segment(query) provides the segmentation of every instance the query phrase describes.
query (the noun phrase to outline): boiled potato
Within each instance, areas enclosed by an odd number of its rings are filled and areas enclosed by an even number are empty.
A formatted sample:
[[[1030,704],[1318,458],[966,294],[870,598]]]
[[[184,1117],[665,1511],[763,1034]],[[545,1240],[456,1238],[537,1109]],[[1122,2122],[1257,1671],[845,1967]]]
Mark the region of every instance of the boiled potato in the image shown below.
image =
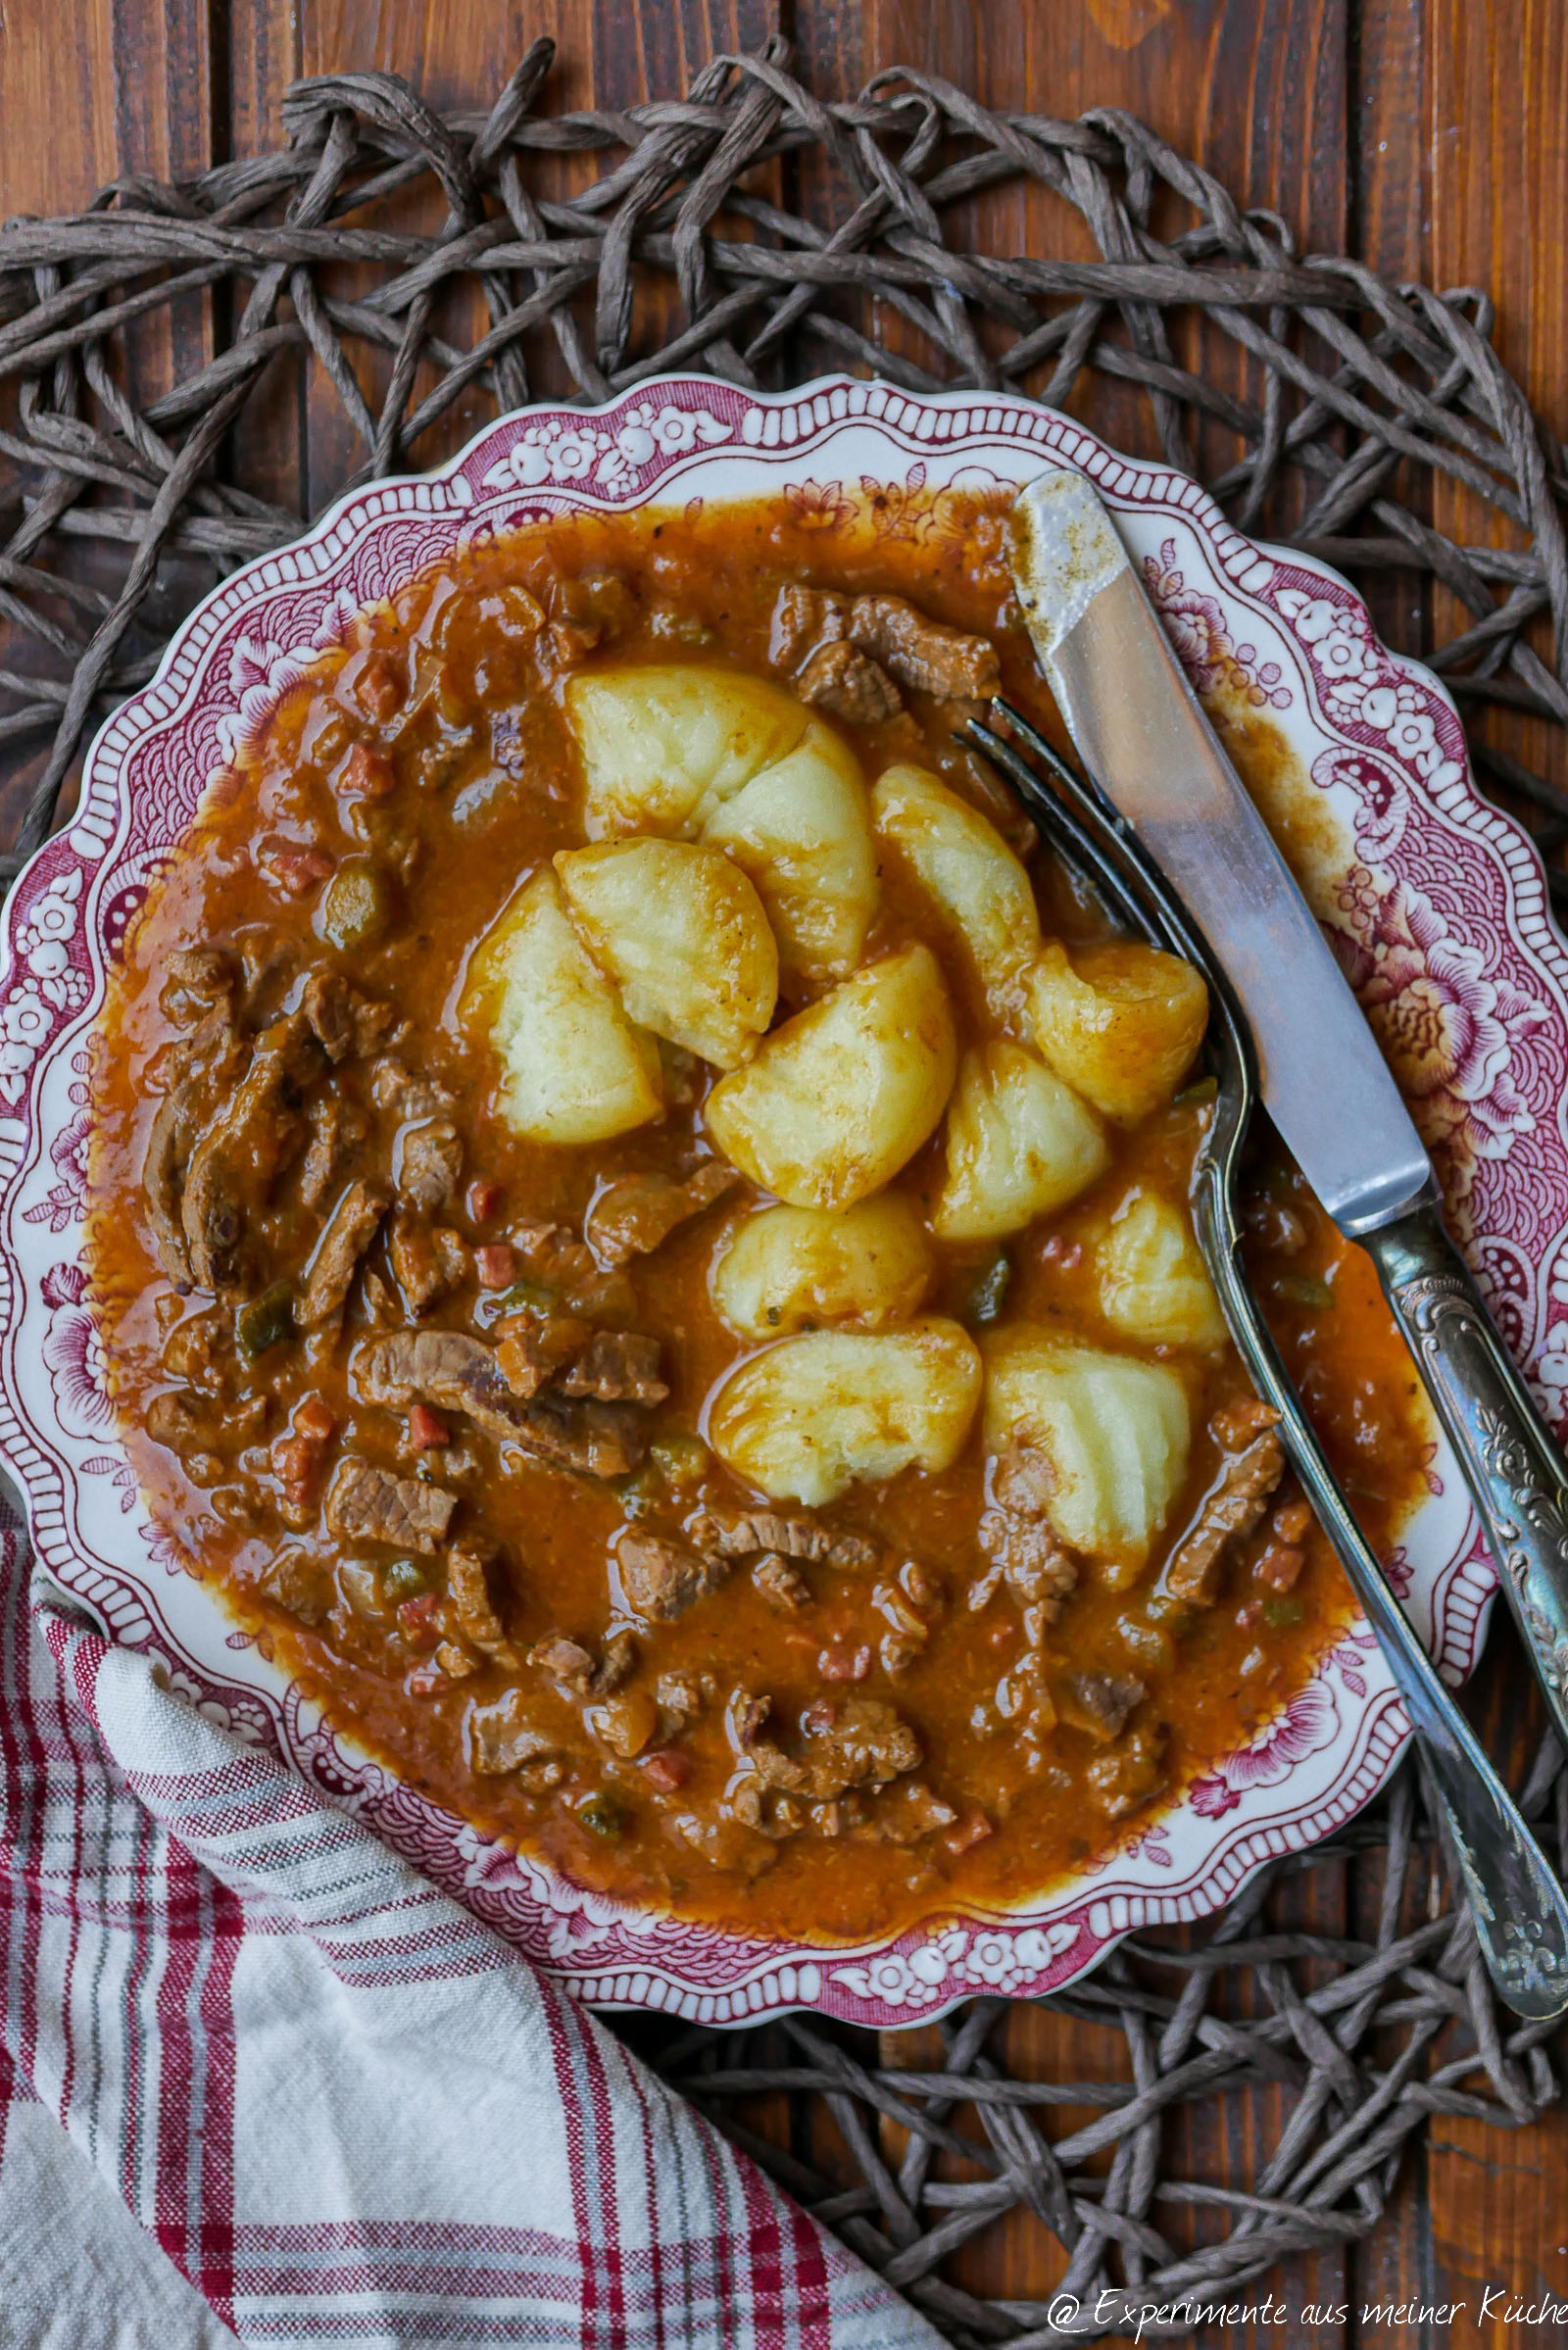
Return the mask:
[[[886,769],[872,789],[872,815],[878,838],[913,874],[925,893],[961,937],[991,997],[1003,997],[1009,979],[1039,951],[1040,927],[1034,890],[1024,866],[987,818],[926,770],[910,763]]]
[[[719,1316],[732,1331],[759,1340],[781,1336],[808,1324],[848,1322],[873,1326],[913,1316],[924,1298],[932,1276],[931,1251],[913,1204],[897,1195],[884,1195],[838,1213],[798,1206],[777,1206],[749,1217],[736,1228],[711,1272],[711,1293]]]
[[[1094,1252],[1102,1310],[1115,1329],[1130,1339],[1153,1345],[1212,1348],[1225,1342],[1226,1329],[1218,1300],[1185,1213],[1155,1193],[1139,1189],[1122,1204]]]
[[[1200,1047],[1207,1020],[1207,990],[1200,974],[1181,958],[1136,942],[1116,941],[1078,950],[1070,960],[1059,942],[1047,945],[1028,973],[1036,1039],[1046,1060],[1056,1073],[1107,1115],[1129,1126],[1173,1097]]]
[[[950,1467],[963,1446],[981,1392],[981,1360],[971,1338],[955,1322],[934,1318],[887,1335],[818,1332],[792,1337],[740,1366],[722,1390],[709,1412],[708,1440],[728,1465],[769,1496],[818,1506],[831,1501],[855,1479],[886,1479],[913,1463],[932,1473]]]
[[[1104,1171],[1110,1156],[1100,1121],[1079,1097],[1025,1048],[999,1039],[963,1054],[946,1127],[947,1174],[932,1214],[933,1228],[944,1241],[999,1240],[1061,1206]]]
[[[594,669],[572,675],[564,690],[565,713],[581,752],[585,773],[584,826],[590,841],[643,831],[695,834],[704,814],[801,743],[808,722],[808,712],[794,697],[770,682],[728,670],[689,663]]]
[[[678,841],[633,840],[558,853],[554,860],[568,914],[597,963],[618,986],[627,1014],[635,1023],[728,1070],[748,1058],[772,1016],[777,995],[778,954],[760,900],[747,876],[717,849]]]
[[[515,1133],[528,1141],[579,1146],[611,1138],[660,1115],[662,1107],[661,1065],[657,1042],[629,1021],[614,988],[597,969],[565,915],[555,874],[542,868],[515,895],[476,953],[464,1005],[465,1021],[487,1032],[503,1068],[496,1107]]]
[[[761,1186],[792,1205],[840,1210],[883,1188],[931,1134],[947,1102],[956,1062],[953,1015],[940,968],[926,947],[914,944],[861,970],[767,1036],[752,1062],[718,1081],[706,1102],[707,1124],[721,1152]]]
[[[993,1454],[1016,1442],[1045,1453],[1055,1477],[1047,1516],[1062,1542],[1088,1555],[1135,1566],[1143,1562],[1185,1479],[1190,1440],[1190,1407],[1183,1381],[1170,1368],[1061,1340],[1044,1328],[1017,1324],[995,1334],[986,1345],[985,1441]]]
[[[705,818],[702,839],[723,849],[754,881],[777,934],[782,991],[792,999],[816,993],[856,969],[878,904],[876,865],[863,782],[856,756],[828,726],[813,718],[797,749],[762,769]]]

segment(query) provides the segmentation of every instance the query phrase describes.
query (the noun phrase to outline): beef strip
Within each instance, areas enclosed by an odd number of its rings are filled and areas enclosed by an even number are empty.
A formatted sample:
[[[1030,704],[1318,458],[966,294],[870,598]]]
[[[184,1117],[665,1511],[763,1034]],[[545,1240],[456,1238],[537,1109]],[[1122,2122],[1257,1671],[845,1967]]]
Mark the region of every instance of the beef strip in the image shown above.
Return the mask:
[[[340,973],[318,967],[307,977],[300,1004],[314,1034],[333,1064],[368,1053],[383,1043],[396,1017],[392,1005],[363,997]]]
[[[790,583],[780,591],[771,619],[769,661],[776,668],[794,671],[820,646],[845,638],[852,599],[840,592]]]
[[[464,1166],[464,1147],[456,1126],[449,1120],[440,1119],[406,1129],[401,1135],[394,1174],[400,1198],[411,1209],[431,1214],[448,1204],[457,1192]]]
[[[769,1550],[786,1557],[827,1562],[840,1539],[814,1519],[762,1510],[748,1511],[710,1507],[696,1512],[685,1521],[685,1533],[698,1547],[732,1559]]]
[[[1032,1649],[1042,1646],[1047,1629],[1058,1619],[1079,1578],[1079,1561],[1057,1539],[1045,1516],[1054,1486],[1054,1473],[1047,1456],[1035,1448],[1013,1443],[993,1462],[990,1485],[994,1505],[984,1510],[978,1530],[979,1544],[991,1563],[991,1571],[970,1592],[970,1606],[983,1605],[1003,1579],[1021,1609],[1026,1642]]]
[[[521,1687],[513,1687],[491,1704],[469,1703],[466,1718],[466,1739],[468,1766],[475,1775],[501,1777],[526,1770],[530,1786],[542,1788],[558,1784],[563,1775],[559,1738],[536,1727],[528,1715],[528,1698]]]
[[[742,1180],[736,1169],[716,1159],[707,1161],[681,1183],[662,1174],[629,1175],[607,1185],[590,1207],[585,1228],[587,1241],[598,1262],[610,1270],[619,1268],[634,1256],[654,1252],[681,1224],[703,1212]]]
[[[268,1560],[254,1578],[254,1588],[310,1628],[322,1623],[332,1604],[332,1587],[324,1566],[305,1550],[291,1546],[280,1550]]]
[[[389,1230],[388,1251],[392,1269],[407,1309],[412,1316],[421,1315],[463,1281],[468,1270],[468,1252],[460,1235],[446,1227],[431,1227],[416,1215],[401,1208],[394,1213]]]
[[[421,1398],[437,1410],[467,1415],[481,1429],[578,1474],[606,1478],[628,1474],[646,1457],[647,1438],[633,1407],[541,1396],[526,1402],[509,1389],[494,1352],[481,1341],[454,1331],[400,1331],[361,1342],[350,1364],[358,1395],[366,1402],[399,1408]]]
[[[367,1135],[367,1122],[362,1111],[334,1093],[325,1093],[310,1102],[306,1114],[311,1136],[301,1165],[299,1183],[301,1201],[309,1208],[319,1208],[332,1185]]]
[[[795,685],[801,699],[852,724],[875,724],[896,716],[904,707],[897,685],[874,659],[845,641],[820,644],[801,667]]]
[[[160,1007],[172,1024],[182,1028],[196,1025],[219,1006],[229,1014],[237,977],[231,957],[221,950],[208,946],[173,951],[164,963],[164,985],[159,998]]]
[[[923,1754],[915,1732],[891,1706],[873,1698],[856,1697],[840,1701],[822,1701],[808,1708],[803,1719],[805,1737],[802,1755],[797,1759],[766,1740],[756,1740],[747,1749],[756,1771],[766,1786],[801,1794],[811,1800],[829,1800],[855,1787],[876,1788],[920,1766]]]
[[[294,1311],[299,1328],[309,1331],[326,1320],[345,1303],[359,1261],[374,1238],[390,1197],[384,1185],[359,1180],[350,1185],[338,1200],[316,1248]]]
[[[595,1695],[607,1695],[616,1690],[629,1679],[637,1664],[639,1652],[637,1640],[628,1629],[622,1627],[609,1635],[605,1642],[601,1659],[593,1677],[592,1691]]]
[[[752,1570],[752,1581],[769,1606],[782,1613],[799,1612],[812,1603],[811,1586],[800,1568],[776,1552],[766,1551],[758,1559]]]
[[[595,1661],[591,1652],[576,1641],[563,1635],[552,1635],[529,1649],[527,1660],[529,1666],[546,1674],[567,1695],[583,1697],[589,1693],[595,1671]]]
[[[448,1557],[448,1586],[460,1631],[473,1647],[510,1670],[520,1670],[521,1658],[501,1623],[491,1591],[488,1571],[494,1554],[471,1543],[457,1543]]]
[[[667,1622],[679,1617],[698,1599],[719,1586],[731,1572],[730,1561],[695,1549],[676,1540],[628,1528],[620,1533],[613,1549],[628,1606],[647,1621]]]
[[[194,1147],[186,1171],[181,1206],[181,1222],[193,1280],[200,1288],[217,1291],[238,1286],[238,1252],[250,1209],[264,1202],[277,1173],[292,1154],[304,1128],[300,1113],[304,1091],[322,1068],[322,1051],[302,1010],[280,1018],[258,1038],[247,1072]]]
[[[996,649],[988,640],[934,623],[897,594],[874,593],[858,596],[851,610],[847,633],[854,644],[873,657],[905,687],[943,699],[984,699],[1000,691],[1000,666]]]
[[[1283,1474],[1285,1464],[1281,1443],[1272,1426],[1263,1425],[1240,1449],[1226,1451],[1217,1480],[1200,1505],[1196,1522],[1172,1555],[1165,1572],[1164,1587],[1171,1595],[1190,1604],[1206,1605],[1213,1601],[1221,1562],[1231,1546],[1253,1531]],[[1236,1434],[1245,1435],[1246,1422],[1236,1427]]]
[[[445,1088],[429,1078],[413,1075],[399,1059],[389,1055],[377,1061],[371,1073],[371,1094],[377,1107],[394,1112],[402,1120],[418,1120],[432,1118],[456,1108],[455,1097]]]
[[[338,1462],[326,1494],[325,1515],[328,1530],[338,1542],[372,1541],[429,1555],[436,1554],[456,1507],[456,1495],[425,1481],[399,1478],[357,1455],[347,1454]]]
[[[567,1396],[592,1396],[607,1402],[627,1401],[651,1407],[666,1399],[670,1390],[660,1374],[662,1347],[659,1339],[627,1332],[601,1331],[594,1334],[585,1349],[578,1355],[560,1381],[561,1392]]]
[[[1147,1694],[1143,1683],[1132,1677],[1111,1676],[1100,1671],[1079,1671],[1066,1674],[1063,1686],[1069,1704],[1069,1719],[1073,1727],[1086,1729],[1094,1736],[1108,1742],[1119,1737],[1131,1713]]]
[[[153,1118],[143,1175],[143,1188],[148,1219],[158,1252],[171,1281],[182,1292],[193,1286],[192,1268],[182,1218],[182,1197],[191,1151],[219,1095],[238,1082],[246,1051],[232,1024],[227,991],[200,1018],[194,1032],[170,1053],[168,1065],[168,1088]]]

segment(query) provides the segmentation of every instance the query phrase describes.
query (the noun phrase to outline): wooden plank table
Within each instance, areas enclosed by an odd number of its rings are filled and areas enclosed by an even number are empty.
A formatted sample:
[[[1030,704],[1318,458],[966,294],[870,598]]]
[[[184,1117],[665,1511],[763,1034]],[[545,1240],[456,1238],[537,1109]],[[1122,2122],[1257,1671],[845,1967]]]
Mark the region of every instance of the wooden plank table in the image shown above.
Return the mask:
[[[677,93],[710,58],[784,32],[807,82],[824,98],[850,93],[896,63],[952,77],[989,104],[1068,117],[1092,107],[1130,109],[1247,202],[1278,212],[1301,248],[1351,250],[1389,273],[1489,288],[1500,309],[1499,347],[1558,435],[1568,437],[1568,375],[1561,357],[1568,315],[1568,13],[1559,0],[486,0],[486,5],[416,5],[415,0],[79,0],[72,9],[17,0],[0,23],[0,208],[5,216],[74,211],[100,185],[129,172],[177,177],[276,143],[283,88],[297,75],[356,67],[399,70],[438,108],[486,103],[528,42],[546,32],[560,44],[550,96],[556,106],[619,106]],[[1349,2258],[1326,2257],[1274,2279],[1291,2322],[1226,2339],[1420,2350],[1442,2338],[1529,2350],[1560,2338],[1554,2328],[1506,2322],[1507,2295],[1568,2294],[1568,2118],[1560,2112],[1513,2136],[1445,2120],[1407,2172],[1376,2240]],[[234,457],[241,480],[306,514],[333,492],[359,455],[335,398],[305,366],[242,430]],[[1115,2035],[1024,2010],[1010,2023],[1008,2056],[1020,2066],[1102,2075],[1125,2053]],[[961,2258],[962,2280],[981,2291],[1039,2292],[1057,2272],[1032,2222],[977,2237]],[[216,331],[211,309],[196,305],[136,356],[152,388],[182,375]],[[1192,2154],[1215,2181],[1251,2182],[1250,2108],[1208,2117]],[[1031,195],[985,198],[985,220],[1001,252],[1062,236],[1061,215]],[[1335,1882],[1301,1894],[1302,1922],[1332,1933],[1353,1918],[1376,1888]],[[1518,1675],[1494,1655],[1475,1701],[1494,1740],[1517,1709]],[[1399,587],[1378,599],[1381,619],[1401,631],[1454,624]],[[1502,712],[1497,743],[1568,775],[1534,724]],[[1096,409],[1100,428],[1133,446],[1149,436],[1132,391]],[[473,429],[485,407],[462,401],[416,455],[431,464]],[[1451,2330],[1429,2315],[1377,2315],[1377,2306],[1467,2304]],[[1458,492],[1440,488],[1429,510],[1440,528],[1458,531]],[[1484,2288],[1505,2288],[1482,2316]]]

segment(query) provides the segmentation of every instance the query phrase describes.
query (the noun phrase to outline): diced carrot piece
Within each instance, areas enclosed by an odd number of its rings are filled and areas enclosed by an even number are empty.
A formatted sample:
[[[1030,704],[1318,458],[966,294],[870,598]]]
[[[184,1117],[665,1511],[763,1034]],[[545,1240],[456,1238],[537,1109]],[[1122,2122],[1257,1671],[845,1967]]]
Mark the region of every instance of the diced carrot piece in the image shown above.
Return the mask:
[[[365,662],[356,678],[353,690],[361,708],[377,720],[384,722],[392,717],[402,706],[405,690],[404,684],[390,661],[383,656],[373,654]]]
[[[296,1434],[315,1445],[323,1445],[328,1443],[335,1432],[337,1423],[333,1412],[322,1396],[313,1394],[304,1397],[294,1411],[292,1425]]]
[[[664,1748],[644,1756],[640,1766],[649,1782],[662,1792],[673,1792],[685,1783],[692,1767],[689,1755],[677,1748]]]
[[[475,1179],[468,1187],[466,1203],[469,1217],[476,1223],[484,1223],[494,1217],[504,1202],[505,1191],[502,1185],[483,1179]]]
[[[355,797],[385,798],[396,788],[396,776],[390,760],[362,742],[357,742],[351,749],[339,779],[338,789]]]
[[[509,1245],[502,1243],[480,1245],[473,1254],[479,1285],[488,1290],[504,1290],[511,1287],[517,1276],[517,1252]]]
[[[451,1442],[450,1431],[445,1421],[427,1405],[416,1401],[410,1406],[408,1426],[411,1444],[416,1451],[446,1445]]]
[[[437,1614],[443,1602],[440,1592],[427,1592],[403,1602],[397,1609],[398,1628],[410,1645],[417,1650],[432,1650],[445,1636]]]

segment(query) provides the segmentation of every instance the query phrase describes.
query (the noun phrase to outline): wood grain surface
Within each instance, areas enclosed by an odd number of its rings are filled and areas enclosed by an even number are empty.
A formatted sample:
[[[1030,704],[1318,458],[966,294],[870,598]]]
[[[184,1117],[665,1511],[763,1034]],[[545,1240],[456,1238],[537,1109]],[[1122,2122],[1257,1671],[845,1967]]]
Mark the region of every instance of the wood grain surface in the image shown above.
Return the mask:
[[[677,92],[711,58],[782,30],[818,95],[843,95],[893,63],[947,75],[990,103],[1068,117],[1092,107],[1128,109],[1216,173],[1245,203],[1278,212],[1299,245],[1354,251],[1383,270],[1490,289],[1499,311],[1499,346],[1559,436],[1567,436],[1568,6],[1561,0],[9,0],[0,19],[0,214],[67,212],[125,173],[177,177],[277,141],[282,91],[295,75],[344,68],[397,69],[436,107],[485,103],[530,40],[546,32],[559,42],[553,104],[616,107]],[[1227,2343],[1417,2350],[1446,2341],[1538,2350],[1563,2331],[1509,2315],[1509,2302],[1568,2295],[1568,2119],[1560,2112],[1516,2134],[1445,2120],[1407,2170],[1376,2239],[1356,2253],[1297,2266],[1273,2281],[1289,2322],[1208,2334]],[[305,362],[275,371],[265,415],[248,416],[228,456],[235,478],[304,514],[322,504],[363,454],[335,400]],[[1007,2056],[1019,2068],[1105,2075],[1127,2062],[1119,2036],[1024,2009],[1007,2026]],[[1054,2280],[1056,2250],[1022,2217],[970,2241],[956,2264],[963,2282],[981,2291],[1034,2294]],[[1189,2156],[1213,2182],[1254,2182],[1256,2130],[1278,2120],[1239,2101],[1181,2126],[1202,2132]],[[177,380],[227,327],[204,300],[136,345],[133,365],[148,389]],[[1036,193],[985,197],[982,217],[1000,250],[1064,249],[1062,214]],[[1497,1638],[1473,1700],[1495,1751],[1523,1751],[1518,1680]],[[1322,1879],[1300,1893],[1300,1922],[1332,1934],[1376,1911],[1377,1884]],[[1376,597],[1379,617],[1404,641],[1451,618],[1393,585]],[[1095,411],[1108,437],[1148,446],[1141,403],[1131,393]],[[1546,755],[1523,719],[1502,714],[1495,739],[1535,761]],[[444,446],[465,440],[485,410],[475,399],[449,412]],[[1446,488],[1430,509],[1444,530],[1475,526]],[[1205,358],[1222,381],[1240,363],[1222,344]],[[831,2167],[830,2125],[806,2153]],[[763,2107],[745,2118],[765,2130],[788,2123]],[[592,166],[561,160],[562,185]],[[904,2062],[920,2037],[901,2034]]]

